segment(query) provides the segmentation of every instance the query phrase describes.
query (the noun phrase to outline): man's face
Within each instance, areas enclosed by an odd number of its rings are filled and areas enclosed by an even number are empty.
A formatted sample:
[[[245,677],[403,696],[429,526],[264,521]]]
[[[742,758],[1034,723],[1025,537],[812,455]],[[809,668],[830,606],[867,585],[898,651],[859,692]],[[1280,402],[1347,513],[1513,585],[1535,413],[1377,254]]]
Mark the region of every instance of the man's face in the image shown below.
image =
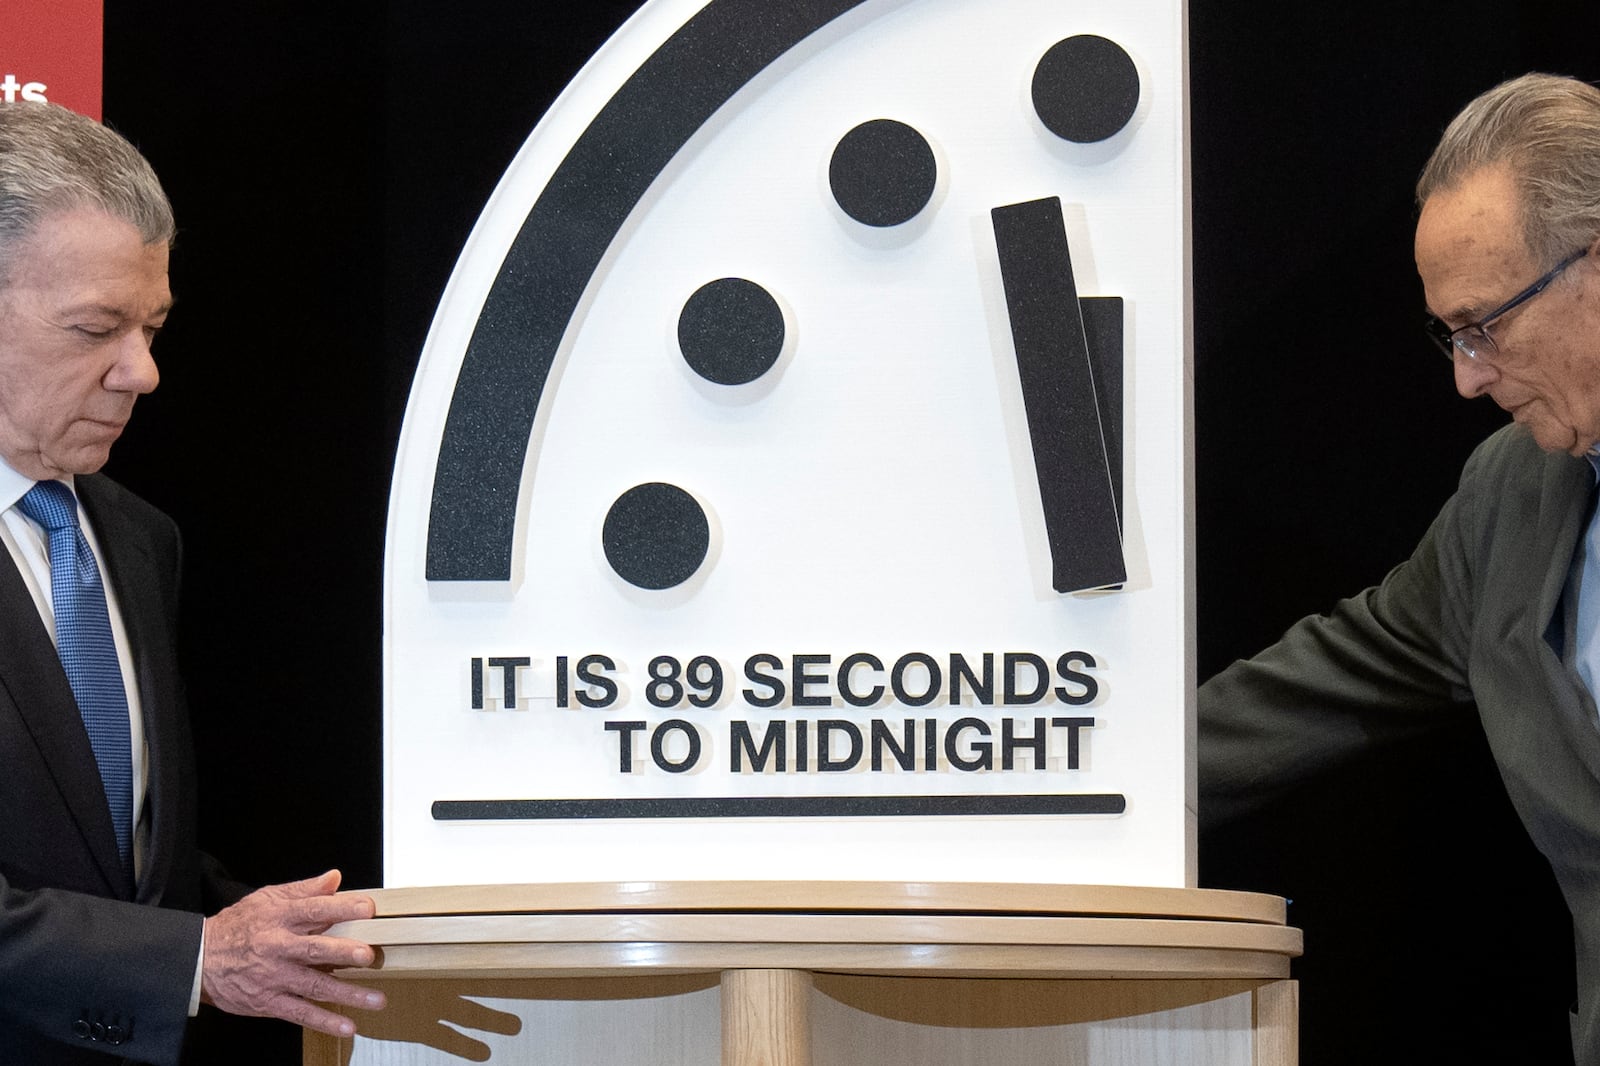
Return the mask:
[[[103,465],[127,422],[138,396],[152,391],[160,379],[149,347],[172,305],[167,276],[168,252],[165,243],[145,244],[134,226],[94,209],[72,209],[48,215],[13,254],[8,282],[0,289],[0,457],[20,473],[38,480],[94,472]]]
[[[1591,246],[1588,254],[1571,265],[1544,291],[1487,326],[1498,350],[1473,360],[1458,352],[1453,357],[1456,386],[1468,398],[1486,394],[1528,428],[1541,448],[1581,455],[1600,440],[1600,247]],[[1531,284],[1555,264],[1536,261],[1525,246],[1518,217],[1518,197],[1510,171],[1501,165],[1477,170],[1452,188],[1435,193],[1422,208],[1415,239],[1415,256],[1429,310],[1452,329],[1479,320]]]

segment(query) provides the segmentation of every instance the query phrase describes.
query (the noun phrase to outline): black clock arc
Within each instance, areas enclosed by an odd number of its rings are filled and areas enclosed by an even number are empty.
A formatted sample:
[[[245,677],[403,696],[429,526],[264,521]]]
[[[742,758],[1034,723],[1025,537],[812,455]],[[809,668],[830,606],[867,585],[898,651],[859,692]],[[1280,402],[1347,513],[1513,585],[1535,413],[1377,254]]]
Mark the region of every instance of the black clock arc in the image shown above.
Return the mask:
[[[711,0],[639,66],[578,138],[530,209],[492,284],[467,347],[446,418],[433,484],[424,574],[428,581],[510,581],[518,494],[533,427],[554,360],[583,292],[628,215],[664,168],[710,117],[750,80],[817,31],[867,0]]]

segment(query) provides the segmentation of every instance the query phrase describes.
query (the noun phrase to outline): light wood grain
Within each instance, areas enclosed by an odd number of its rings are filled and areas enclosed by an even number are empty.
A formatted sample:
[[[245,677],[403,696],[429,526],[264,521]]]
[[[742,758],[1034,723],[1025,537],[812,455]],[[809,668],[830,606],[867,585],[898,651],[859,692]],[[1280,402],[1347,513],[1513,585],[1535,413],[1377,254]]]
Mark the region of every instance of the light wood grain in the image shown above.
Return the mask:
[[[722,1066],[811,1066],[810,1001],[812,974],[795,970],[727,970],[722,975]]]
[[[925,1066],[985,1066],[1001,1062],[1080,1062],[1111,1066],[1172,1062],[1190,1066],[1278,1066],[1288,1060],[1263,1058],[1250,1031],[1254,992],[1262,982],[1149,980],[980,980],[816,975],[808,1003],[798,1003],[806,975],[744,971],[724,975],[720,1007],[701,998],[707,979],[646,977],[625,979],[403,982],[390,986],[392,1005],[382,1025],[367,1023],[351,1059],[351,1043],[308,1034],[305,1061],[309,1066],[445,1066],[465,1061],[528,1063],[562,1062],[567,1066],[686,1066],[721,1063],[798,1066],[809,1053],[811,1066],[874,1066],[902,1062]],[[682,1026],[719,1026],[718,1046],[688,1039]],[[468,999],[481,1006],[476,1017],[439,1004]],[[584,1002],[601,1010],[581,1013]],[[474,1052],[473,1039],[488,1041]],[[437,1024],[448,1017],[455,1030]]]
[[[725,881],[681,882],[648,881],[387,888],[361,892],[375,901],[378,917],[645,910],[692,911],[829,911],[1087,915],[1190,918],[1284,924],[1286,917],[1283,898],[1247,892],[1137,886],[1063,885],[992,883]]]
[[[346,971],[341,975],[364,981],[442,977],[564,977],[638,974],[645,971],[673,974],[714,972],[734,968],[772,968],[882,975],[933,976],[1087,978],[1205,978],[1276,979],[1289,976],[1289,958],[1281,953],[1231,950],[1109,946],[774,944],[532,944],[406,945],[384,951],[382,971]]]
[[[1249,980],[1082,980],[919,978],[818,974],[814,980],[816,994],[875,1017],[916,1025],[940,1028],[1029,1028],[1070,1025],[1160,1013],[1256,991],[1263,983]]]
[[[679,1057],[660,1061],[708,1063],[720,1044],[724,1066],[876,1066],[905,1041],[923,1066],[1034,1059],[1041,1053],[1094,1063],[1168,1062],[1295,1066],[1297,998],[1288,965],[1302,950],[1301,933],[1285,924],[1283,900],[1246,893],[1104,886],[746,882],[644,883],[388,889],[373,893],[380,917],[333,930],[377,945],[378,964],[348,975],[385,986],[401,1008],[365,1021],[355,1043],[307,1036],[307,1066],[421,1065],[497,1048],[518,1060],[534,1035],[569,1049],[571,1064],[616,1061],[619,1023]],[[483,1030],[470,1037],[449,1021],[471,1015]]]
[[[657,913],[477,915],[376,919],[337,926],[334,932],[376,945],[381,950],[377,967],[359,974],[364,979],[417,976],[548,976],[655,971],[680,973],[737,969],[798,969],[879,974],[940,972],[962,976],[1061,977],[1283,978],[1302,945],[1301,932],[1287,926],[1205,920],[1035,917],[958,914]]]
[[[309,1030],[303,1030],[302,1051],[302,1066],[348,1066],[350,1052],[349,1042],[327,1035]]]
[[[815,1066],[881,1066],[898,1062],[918,1066],[991,1066],[1015,1063],[1045,1063],[1078,1066],[1254,1066],[1250,1031],[1252,983],[1200,981],[993,981],[847,978],[838,981],[819,975],[813,1009],[813,1059]]]
[[[1253,1031],[1254,1032],[1255,1066],[1298,1066],[1298,1014],[1299,1008],[1298,981],[1283,980],[1264,985],[1255,991]]]
[[[375,919],[336,926],[336,933],[382,947],[406,944],[663,942],[692,943],[1096,944],[1260,950],[1297,954],[1301,947],[1300,931],[1281,926],[1198,920],[947,915],[763,914],[682,914],[628,913],[620,914],[495,915]]]

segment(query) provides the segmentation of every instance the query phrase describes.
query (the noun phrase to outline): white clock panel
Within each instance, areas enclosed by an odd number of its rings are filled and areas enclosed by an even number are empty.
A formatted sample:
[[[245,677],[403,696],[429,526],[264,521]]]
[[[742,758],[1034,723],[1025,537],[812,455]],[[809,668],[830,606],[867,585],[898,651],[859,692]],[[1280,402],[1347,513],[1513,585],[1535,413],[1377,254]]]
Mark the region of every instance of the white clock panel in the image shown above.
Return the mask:
[[[988,880],[1175,885],[1192,883],[1190,726],[1192,704],[1184,26],[1176,1],[652,0],[602,49],[539,123],[484,211],[442,300],[412,389],[392,492],[385,581],[387,884],[730,878]]]

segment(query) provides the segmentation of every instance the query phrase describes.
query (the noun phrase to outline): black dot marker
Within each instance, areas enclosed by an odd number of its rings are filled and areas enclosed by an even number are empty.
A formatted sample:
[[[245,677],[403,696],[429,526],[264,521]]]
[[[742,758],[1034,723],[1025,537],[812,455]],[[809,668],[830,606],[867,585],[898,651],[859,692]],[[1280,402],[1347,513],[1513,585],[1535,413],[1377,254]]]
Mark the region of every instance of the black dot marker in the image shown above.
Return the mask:
[[[829,171],[830,186],[836,202],[849,217],[863,224],[876,227],[891,227],[907,222],[923,210],[932,199],[937,177],[937,164],[929,143],[914,127],[889,119],[876,119],[855,127],[840,140],[832,155]]]
[[[1138,104],[1140,89],[1138,72],[1127,52],[1114,42],[1096,35],[1079,35],[1062,40],[1050,48],[1037,64],[1032,83],[1033,104],[1040,119],[1052,133],[1074,143],[1093,143],[1107,139],[1123,129],[1131,119]]]
[[[624,580],[637,587],[656,590],[674,587],[689,579],[707,558],[710,542],[709,521],[699,503],[685,490],[670,484],[655,482],[632,487],[615,501],[607,514],[602,533],[604,553],[613,570]]]
[[[756,380],[772,368],[782,352],[785,336],[784,316],[775,298],[763,287],[748,280],[729,277],[710,282],[698,289],[687,301],[678,320],[679,347],[687,363],[701,377],[719,385],[740,385]]]

